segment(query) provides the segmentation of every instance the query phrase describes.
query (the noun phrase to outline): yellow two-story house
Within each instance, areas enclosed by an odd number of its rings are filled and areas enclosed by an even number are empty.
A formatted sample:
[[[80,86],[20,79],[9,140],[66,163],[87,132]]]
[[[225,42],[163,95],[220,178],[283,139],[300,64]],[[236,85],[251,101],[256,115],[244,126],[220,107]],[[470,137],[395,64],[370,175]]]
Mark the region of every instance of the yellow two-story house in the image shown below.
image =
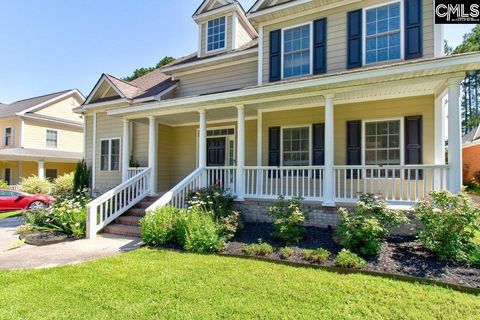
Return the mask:
[[[61,175],[74,171],[76,165],[83,157],[84,136],[83,132],[84,124],[82,115],[75,114],[73,110],[86,100],[78,90],[68,90],[60,92],[18,101],[10,104],[0,104],[0,179],[11,185],[18,185],[23,178],[35,175],[43,178],[54,179]]]
[[[283,196],[298,196],[325,208],[356,202],[360,193],[379,193],[392,204],[411,204],[421,199],[432,190],[444,189],[459,193],[462,185],[460,94],[460,84],[467,71],[480,69],[480,53],[443,56],[443,27],[434,23],[434,0],[259,0],[247,11],[235,0],[205,0],[192,15],[199,31],[193,37],[198,47],[196,51],[148,75],[128,83],[108,75],[103,75],[80,110],[86,117],[86,158],[92,171],[92,187],[101,193],[111,190],[90,204],[89,237],[106,227],[148,194],[159,197],[150,209],[166,205],[184,206],[186,193],[197,188],[215,184],[231,191],[240,205],[248,202],[256,204]],[[444,136],[448,136],[448,162],[445,161]]]

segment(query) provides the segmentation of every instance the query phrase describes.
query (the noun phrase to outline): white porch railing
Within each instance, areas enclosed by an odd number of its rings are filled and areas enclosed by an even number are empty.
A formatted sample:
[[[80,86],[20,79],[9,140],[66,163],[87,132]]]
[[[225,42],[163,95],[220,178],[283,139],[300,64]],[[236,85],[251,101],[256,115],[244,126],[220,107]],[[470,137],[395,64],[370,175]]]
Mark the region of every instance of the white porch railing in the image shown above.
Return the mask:
[[[416,202],[424,198],[433,190],[443,190],[447,189],[448,166],[444,165],[407,165],[403,166],[334,166],[335,188],[335,202],[356,202],[360,194],[365,193],[381,194],[387,201],[394,202]]]
[[[151,192],[150,181],[151,169],[149,168],[139,173],[113,189],[109,191],[87,204],[87,238],[94,238],[98,232],[132,207],[139,202]]]
[[[146,212],[153,210],[169,205],[180,208],[184,208],[186,205],[186,199],[189,192],[200,189],[203,185],[202,180],[205,179],[205,169],[201,168],[197,168],[197,169],[179,183],[158,200],[149,207],[147,208]]]
[[[207,167],[206,169],[207,186],[211,186],[215,185],[221,187],[225,190],[233,194],[236,194],[236,167]]]
[[[130,167],[129,166],[128,171],[127,179],[129,179],[144,171],[148,169],[148,167]]]
[[[312,200],[319,201],[323,200],[324,194],[324,167],[315,166],[295,167],[260,167],[255,166],[251,167],[245,167],[245,196],[249,198],[254,198],[275,199],[282,195],[288,197],[301,197],[307,200]]]

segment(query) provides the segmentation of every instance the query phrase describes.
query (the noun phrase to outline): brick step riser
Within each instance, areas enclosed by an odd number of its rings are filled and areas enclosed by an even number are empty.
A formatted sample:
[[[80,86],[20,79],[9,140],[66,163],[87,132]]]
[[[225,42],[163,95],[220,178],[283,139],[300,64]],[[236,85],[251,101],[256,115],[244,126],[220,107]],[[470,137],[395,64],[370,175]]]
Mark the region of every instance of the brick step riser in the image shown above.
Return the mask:
[[[113,225],[108,226],[104,229],[104,233],[112,234],[116,235],[125,236],[136,237],[140,237],[141,235],[140,228],[131,226],[126,227],[123,225],[118,225],[113,224]]]
[[[145,216],[146,213],[144,209],[131,209],[127,211],[126,215],[136,216],[137,217],[141,217]]]
[[[138,226],[139,226],[139,222],[141,218],[142,217],[128,215],[124,215],[115,220],[117,223],[125,225]]]

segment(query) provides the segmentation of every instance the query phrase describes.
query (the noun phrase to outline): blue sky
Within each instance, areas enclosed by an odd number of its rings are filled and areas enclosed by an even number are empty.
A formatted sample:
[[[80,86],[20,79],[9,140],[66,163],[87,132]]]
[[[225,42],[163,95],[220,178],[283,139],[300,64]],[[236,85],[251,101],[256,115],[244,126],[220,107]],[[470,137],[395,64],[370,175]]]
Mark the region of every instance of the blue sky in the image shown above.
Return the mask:
[[[8,103],[21,99],[77,87],[87,96],[103,71],[121,77],[131,74],[134,69],[145,66],[153,66],[165,55],[180,57],[196,51],[197,41],[197,28],[191,16],[202,0],[90,0],[76,1],[54,0],[21,0],[17,1],[0,1],[0,98],[0,102]],[[474,25],[463,25],[446,28],[446,37],[453,46],[461,42],[463,34],[471,29]],[[255,0],[240,0],[247,11]]]

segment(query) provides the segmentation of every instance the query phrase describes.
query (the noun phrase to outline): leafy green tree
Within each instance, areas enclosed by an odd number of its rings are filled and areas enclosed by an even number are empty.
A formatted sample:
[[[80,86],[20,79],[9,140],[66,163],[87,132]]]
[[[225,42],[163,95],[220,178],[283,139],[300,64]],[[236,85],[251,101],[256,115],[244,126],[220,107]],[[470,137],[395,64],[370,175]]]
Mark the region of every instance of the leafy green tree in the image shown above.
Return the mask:
[[[145,67],[134,70],[132,75],[130,76],[125,77],[122,79],[129,82],[145,75],[170,63],[176,59],[172,58],[174,57],[166,56],[157,63],[155,67]]]
[[[447,55],[451,55],[453,52],[453,48],[449,45],[447,40],[444,40],[444,53]]]
[[[457,47],[455,49],[453,52],[454,54],[465,53],[469,52],[480,51],[480,24],[477,24],[472,30],[472,31],[464,35],[464,39],[462,43]]]

